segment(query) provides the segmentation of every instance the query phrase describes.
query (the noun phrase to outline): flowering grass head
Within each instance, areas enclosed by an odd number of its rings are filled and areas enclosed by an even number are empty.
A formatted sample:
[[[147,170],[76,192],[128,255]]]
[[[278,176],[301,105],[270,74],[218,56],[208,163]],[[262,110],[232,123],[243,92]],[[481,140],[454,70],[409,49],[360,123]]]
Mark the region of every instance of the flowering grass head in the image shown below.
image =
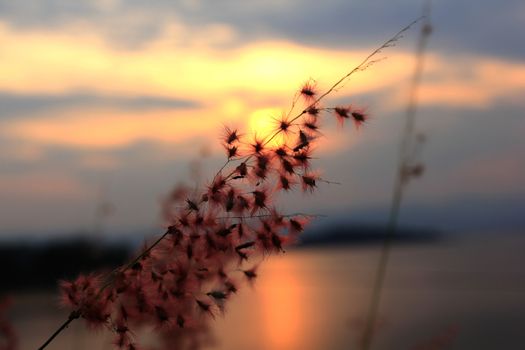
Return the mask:
[[[407,26],[371,54],[360,64],[321,94],[316,81],[308,80],[295,95],[291,108],[277,120],[277,127],[268,135],[245,134],[237,129],[225,127],[220,139],[226,151],[226,162],[204,187],[193,191],[184,186],[178,186],[163,203],[163,213],[166,223],[165,233],[141,251],[136,258],[105,276],[91,275],[81,276],[72,282],[61,282],[62,302],[73,310],[72,314],[83,318],[91,325],[106,328],[114,334],[116,349],[136,349],[138,342],[134,330],[151,325],[167,348],[182,347],[190,337],[193,345],[207,328],[207,322],[223,310],[226,304],[245,283],[252,284],[259,276],[259,264],[269,255],[282,253],[288,244],[295,242],[311,216],[303,214],[288,214],[275,208],[279,197],[294,190],[313,194],[321,184],[334,183],[320,178],[319,171],[312,168],[313,155],[321,138],[321,119],[335,119],[341,124],[351,118],[358,127],[369,118],[363,110],[352,106],[323,106],[324,98],[340,88],[351,75],[368,67],[373,57],[383,49],[392,45],[411,26]],[[44,345],[41,350],[59,333],[60,329]]]
[[[118,269],[105,281],[98,275],[81,276],[72,282],[61,282],[63,304],[75,309],[90,325],[106,327],[115,334],[114,345],[121,350],[136,347],[138,342],[132,330],[149,324],[162,336],[188,328],[197,329],[224,310],[227,303],[244,282],[252,285],[259,275],[258,266],[266,255],[283,253],[286,246],[296,241],[308,221],[306,215],[281,213],[275,206],[279,194],[298,190],[312,194],[323,181],[315,170],[310,169],[315,146],[320,139],[320,118],[331,118],[330,111],[334,111],[337,118],[352,118],[352,109],[319,108],[319,101],[312,100],[318,93],[312,82],[307,82],[298,94],[305,106],[298,112],[292,110],[280,118],[272,135],[249,135],[225,126],[222,137],[222,143],[227,152],[225,164],[200,192],[190,191],[183,187],[173,191],[163,205],[167,207],[163,210],[167,224],[165,234],[151,246],[145,247],[139,257],[126,266]],[[271,142],[277,135],[281,136],[276,144]]]

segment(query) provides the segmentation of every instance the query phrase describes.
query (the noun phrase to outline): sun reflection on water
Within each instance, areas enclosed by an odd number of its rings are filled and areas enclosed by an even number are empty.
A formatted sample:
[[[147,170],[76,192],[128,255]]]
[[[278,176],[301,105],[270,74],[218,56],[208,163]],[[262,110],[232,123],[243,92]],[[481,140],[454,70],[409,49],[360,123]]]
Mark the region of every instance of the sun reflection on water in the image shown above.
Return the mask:
[[[263,318],[263,326],[264,338],[268,344],[265,348],[272,349],[287,349],[296,348],[298,343],[302,337],[302,330],[304,330],[304,322],[305,317],[303,305],[304,290],[300,286],[305,284],[300,279],[300,275],[292,273],[298,270],[296,259],[288,259],[284,257],[275,259],[272,263],[271,269],[271,273],[266,274],[264,284],[264,290],[261,290],[261,306]]]

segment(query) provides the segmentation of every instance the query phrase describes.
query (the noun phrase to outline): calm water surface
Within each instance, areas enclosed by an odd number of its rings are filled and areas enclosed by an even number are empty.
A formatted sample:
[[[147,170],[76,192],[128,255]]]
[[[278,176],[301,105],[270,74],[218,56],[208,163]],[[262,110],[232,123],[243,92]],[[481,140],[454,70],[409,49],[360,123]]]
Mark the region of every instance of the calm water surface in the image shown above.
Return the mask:
[[[422,349],[431,344],[447,344],[446,349],[525,349],[525,235],[487,235],[468,235],[436,243],[394,246],[388,270],[373,349]],[[211,325],[209,349],[231,350],[242,349],[264,350],[357,349],[367,307],[369,303],[374,271],[379,255],[379,246],[363,247],[329,248],[290,251],[280,256],[270,258],[261,265],[260,276],[254,288],[246,287],[228,304],[226,315],[218,317]],[[33,349],[65,319],[65,313],[56,308],[56,295],[39,293],[15,295],[16,302],[12,311],[14,325],[20,334],[21,349]],[[85,331],[82,322],[78,322],[62,334],[50,349],[110,349],[111,337],[106,334]]]

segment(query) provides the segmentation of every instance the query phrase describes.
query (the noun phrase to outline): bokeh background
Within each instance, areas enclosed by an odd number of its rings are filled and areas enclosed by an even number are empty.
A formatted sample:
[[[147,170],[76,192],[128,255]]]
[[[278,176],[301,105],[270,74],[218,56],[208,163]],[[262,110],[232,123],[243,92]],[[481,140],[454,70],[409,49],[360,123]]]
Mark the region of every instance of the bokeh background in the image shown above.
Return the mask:
[[[54,274],[44,275],[37,267],[67,275],[104,263],[113,264],[125,259],[130,249],[162,229],[158,205],[176,183],[204,183],[225,160],[219,141],[224,124],[263,134],[272,128],[271,117],[280,115],[302,83],[313,77],[324,90],[402,27],[421,15],[424,2],[372,0],[203,1],[48,0],[36,1],[0,1],[0,243],[9,277],[0,288],[14,298],[7,312],[19,334],[20,348],[34,348],[61,321],[55,307]],[[525,321],[525,259],[520,253],[525,243],[525,60],[525,4],[518,0],[500,2],[435,0],[432,5],[431,21],[434,29],[430,37],[420,89],[416,128],[427,137],[420,156],[426,168],[424,175],[408,186],[400,215],[400,227],[412,230],[394,249],[385,286],[376,346],[385,349],[410,349],[441,341],[447,349],[520,349]],[[213,324],[211,348],[253,349],[349,349],[357,346],[381,244],[380,230],[386,225],[417,42],[420,28],[418,23],[395,46],[381,53],[384,60],[357,74],[330,100],[334,103],[351,103],[365,107],[371,118],[360,131],[326,122],[316,162],[325,177],[342,185],[323,185],[314,196],[295,195],[280,202],[283,209],[327,215],[314,223],[309,235],[317,238],[330,231],[351,232],[336,248],[319,248],[317,243],[269,261],[258,288],[245,290],[228,313]],[[92,339],[79,324],[55,348],[90,348]]]

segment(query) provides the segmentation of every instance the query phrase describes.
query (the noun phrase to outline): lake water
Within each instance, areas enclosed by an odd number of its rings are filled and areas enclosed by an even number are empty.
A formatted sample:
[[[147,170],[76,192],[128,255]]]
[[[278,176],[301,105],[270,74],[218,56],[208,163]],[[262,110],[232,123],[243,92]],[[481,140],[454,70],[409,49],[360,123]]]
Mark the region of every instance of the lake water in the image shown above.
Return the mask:
[[[373,349],[525,349],[525,234],[469,234],[432,243],[394,246],[388,268]],[[245,287],[228,304],[226,313],[211,323],[209,349],[231,350],[242,349],[264,350],[357,349],[370,297],[374,274],[380,251],[380,246],[349,247],[297,250],[269,258],[261,265],[259,278],[253,288]],[[43,293],[14,295],[15,301],[11,311],[14,326],[20,333],[20,349],[35,349],[65,318],[65,313],[56,308],[56,295]],[[110,349],[111,337],[106,334],[86,331],[82,322],[77,322],[60,336],[48,349]]]

